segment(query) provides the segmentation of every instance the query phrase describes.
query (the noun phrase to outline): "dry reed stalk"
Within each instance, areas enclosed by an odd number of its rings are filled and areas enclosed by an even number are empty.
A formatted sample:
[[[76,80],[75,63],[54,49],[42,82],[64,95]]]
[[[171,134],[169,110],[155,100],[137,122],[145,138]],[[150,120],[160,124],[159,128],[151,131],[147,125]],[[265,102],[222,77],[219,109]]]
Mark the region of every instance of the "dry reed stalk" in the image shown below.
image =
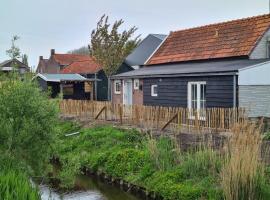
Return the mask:
[[[233,133],[231,137],[228,142],[228,145],[226,150],[224,166],[221,173],[221,184],[223,188],[225,199],[230,200],[237,200],[241,199],[246,200],[256,200],[261,198],[260,191],[262,185],[263,168],[263,164],[259,161],[260,153],[260,149],[262,141],[261,136],[261,130],[253,124],[244,123],[236,125],[233,129]]]

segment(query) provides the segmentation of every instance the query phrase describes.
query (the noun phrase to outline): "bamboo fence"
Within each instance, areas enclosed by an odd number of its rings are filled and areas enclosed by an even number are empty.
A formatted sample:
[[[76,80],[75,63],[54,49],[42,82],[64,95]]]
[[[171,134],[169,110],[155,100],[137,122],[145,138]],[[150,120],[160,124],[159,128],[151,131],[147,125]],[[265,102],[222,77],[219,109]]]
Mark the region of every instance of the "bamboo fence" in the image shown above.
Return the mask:
[[[236,123],[244,122],[247,118],[245,110],[240,108],[208,108],[200,112],[196,110],[178,107],[168,107],[152,106],[134,105],[128,106],[120,104],[114,104],[110,102],[84,101],[80,100],[62,100],[60,103],[60,107],[61,113],[65,116],[72,116],[89,119],[90,120],[99,120],[117,122],[123,124],[131,125],[148,130],[154,130],[178,132],[197,132],[195,133],[208,132],[214,133],[223,132],[229,132]]]

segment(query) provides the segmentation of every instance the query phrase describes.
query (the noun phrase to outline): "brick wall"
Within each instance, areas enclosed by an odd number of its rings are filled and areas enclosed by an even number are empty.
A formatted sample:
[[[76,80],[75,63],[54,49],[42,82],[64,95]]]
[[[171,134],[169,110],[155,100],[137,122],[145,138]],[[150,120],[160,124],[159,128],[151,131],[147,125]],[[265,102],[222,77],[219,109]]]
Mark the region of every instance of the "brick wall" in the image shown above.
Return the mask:
[[[143,86],[142,88],[143,84],[143,80],[140,80],[140,85],[141,85],[139,89],[135,90],[134,87],[134,80],[133,83],[133,104],[138,105],[143,105],[143,92],[142,90]]]
[[[140,86],[140,88],[135,90],[134,87],[134,79],[132,82],[132,89],[133,97],[132,101],[134,105],[142,105],[143,103],[143,95],[142,86]],[[112,84],[112,102],[116,104],[122,104],[123,102],[123,80],[121,83],[121,94],[115,94],[114,85],[115,87],[114,83],[115,79]],[[143,80],[140,80],[140,85],[144,84],[143,83]]]
[[[112,86],[112,103],[117,104],[122,104],[123,102],[123,90],[122,92],[123,88],[123,84],[121,81],[121,93],[119,94],[115,94],[115,87],[114,89],[115,85],[114,82],[117,80],[113,80],[112,83],[111,88]]]

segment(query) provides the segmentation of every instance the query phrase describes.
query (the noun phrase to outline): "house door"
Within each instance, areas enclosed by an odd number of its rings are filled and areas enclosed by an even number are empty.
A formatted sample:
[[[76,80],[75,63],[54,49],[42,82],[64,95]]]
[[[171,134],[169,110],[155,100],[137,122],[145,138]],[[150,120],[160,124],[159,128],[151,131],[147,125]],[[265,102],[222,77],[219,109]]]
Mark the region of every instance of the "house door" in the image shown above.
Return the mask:
[[[126,105],[132,105],[132,80],[124,80],[123,96],[123,104]]]

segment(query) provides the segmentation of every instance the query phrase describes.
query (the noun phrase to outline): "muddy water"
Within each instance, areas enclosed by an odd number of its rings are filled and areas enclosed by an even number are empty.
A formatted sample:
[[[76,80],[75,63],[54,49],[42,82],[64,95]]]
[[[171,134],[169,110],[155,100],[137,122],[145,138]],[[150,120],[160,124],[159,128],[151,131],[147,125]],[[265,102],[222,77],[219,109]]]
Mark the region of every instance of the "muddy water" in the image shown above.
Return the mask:
[[[113,186],[109,185],[106,184],[98,180],[90,178],[86,176],[78,176],[76,179],[75,184],[78,189],[78,190],[61,194],[58,193],[52,190],[47,186],[45,185],[41,185],[39,186],[42,196],[42,200],[140,200],[140,199],[129,194]]]

